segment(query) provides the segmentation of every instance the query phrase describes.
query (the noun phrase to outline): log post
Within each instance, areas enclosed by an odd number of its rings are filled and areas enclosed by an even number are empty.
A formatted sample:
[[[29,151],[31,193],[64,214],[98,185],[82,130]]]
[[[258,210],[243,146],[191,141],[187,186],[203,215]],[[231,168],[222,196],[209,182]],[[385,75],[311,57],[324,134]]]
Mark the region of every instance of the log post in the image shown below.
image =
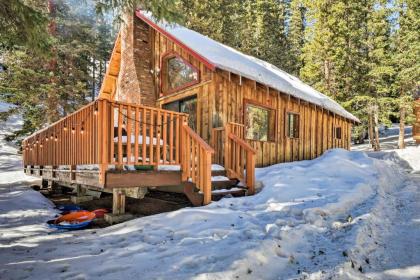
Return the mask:
[[[113,206],[112,211],[114,215],[120,215],[125,214],[125,203],[126,197],[124,191],[118,188],[114,188],[113,191]]]
[[[205,157],[204,160],[203,180],[204,184],[203,188],[204,198],[203,204],[206,205],[210,203],[211,203],[212,194],[211,179],[211,164],[212,154],[213,153],[206,151],[203,153]]]

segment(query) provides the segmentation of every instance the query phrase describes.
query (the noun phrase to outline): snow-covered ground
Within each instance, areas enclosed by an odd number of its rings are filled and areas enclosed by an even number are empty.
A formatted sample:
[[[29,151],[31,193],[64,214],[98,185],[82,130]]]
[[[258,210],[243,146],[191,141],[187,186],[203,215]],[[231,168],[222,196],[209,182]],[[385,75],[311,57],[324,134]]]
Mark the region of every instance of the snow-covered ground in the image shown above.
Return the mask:
[[[388,128],[381,127],[380,134],[380,139],[381,150],[393,150],[398,148],[399,128],[399,124],[394,123]],[[412,126],[407,126],[405,129],[405,143],[407,147],[416,146],[415,142],[412,136]],[[371,151],[372,149],[369,143],[369,139],[366,139],[364,144],[358,144],[352,146],[352,150],[357,151]]]
[[[31,183],[19,169],[20,161],[12,147],[0,141],[1,158],[0,166],[0,279],[370,279],[418,279],[420,271],[420,179],[413,168],[419,169],[420,149],[409,151],[409,161],[402,160],[407,154],[387,153],[369,154],[338,149],[327,152],[316,160],[283,164],[257,169],[257,178],[264,186],[260,193],[250,197],[226,198],[205,207],[189,208],[134,220],[106,228],[71,232],[55,232],[43,223],[57,214],[50,202],[41,195],[25,186]],[[8,122],[2,129],[8,130],[14,122]]]

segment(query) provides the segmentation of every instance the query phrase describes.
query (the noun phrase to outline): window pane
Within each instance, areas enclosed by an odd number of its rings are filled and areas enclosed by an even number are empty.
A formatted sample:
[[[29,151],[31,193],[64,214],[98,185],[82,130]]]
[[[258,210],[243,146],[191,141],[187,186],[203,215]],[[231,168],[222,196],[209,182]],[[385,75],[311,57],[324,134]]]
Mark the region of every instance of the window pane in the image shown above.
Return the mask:
[[[342,132],[341,127],[336,127],[335,130],[335,138],[337,139],[341,139],[342,137]]]
[[[167,74],[166,83],[167,81],[166,89],[169,90],[176,89],[193,82],[198,80],[198,71],[186,63],[181,58],[177,57],[172,57],[167,60]]]
[[[195,98],[191,98],[193,99],[189,99],[180,101],[180,112],[185,113],[186,113],[189,115],[188,120],[188,124],[194,131],[198,131],[196,130],[197,118],[197,99]]]
[[[259,107],[251,105],[247,105],[246,110],[246,139],[256,140],[263,141],[268,141],[268,133],[269,127],[268,129],[269,119],[269,110]]]
[[[288,118],[288,137],[293,138],[298,138],[299,136],[299,114],[289,113],[287,114]]]

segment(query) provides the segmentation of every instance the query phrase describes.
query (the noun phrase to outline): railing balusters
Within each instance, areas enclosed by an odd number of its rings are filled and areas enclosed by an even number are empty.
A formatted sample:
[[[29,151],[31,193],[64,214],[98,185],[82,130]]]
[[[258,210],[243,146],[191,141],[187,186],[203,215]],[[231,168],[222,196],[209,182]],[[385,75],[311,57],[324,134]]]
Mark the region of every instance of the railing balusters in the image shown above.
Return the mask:
[[[110,163],[115,163],[116,159],[115,154],[114,148],[115,150],[115,143],[114,139],[115,137],[114,133],[115,121],[115,108],[113,103],[110,103],[110,122],[111,126],[110,137],[111,142],[110,147]]]
[[[122,112],[122,104],[120,104],[118,108],[118,144],[117,142],[118,148],[118,164],[122,164],[123,162],[123,154],[122,137],[122,126],[123,122],[122,117],[123,119]]]
[[[225,126],[225,167],[228,172],[228,177],[235,177],[242,181],[248,188],[248,193],[253,195],[255,184],[255,158],[256,150],[253,148],[240,137],[244,135],[243,125],[239,124],[230,123]]]
[[[163,124],[162,126],[163,132],[161,132],[163,135],[163,145],[162,150],[163,148],[162,154],[163,164],[166,164],[167,162],[167,123],[168,117],[166,112],[164,112],[163,115]]]
[[[149,161],[151,165],[154,165],[154,155],[153,157],[154,150],[153,139],[155,138],[154,135],[154,112],[151,108],[150,110],[150,127],[149,125],[150,131],[150,135],[148,141],[149,141]],[[143,140],[144,142],[148,140],[146,138],[145,137]]]
[[[161,148],[162,124],[162,117],[160,109],[158,112],[157,110],[157,117],[156,136],[156,165],[159,165],[161,162]],[[151,145],[154,145],[154,138],[152,138],[151,141]]]
[[[175,155],[175,161],[176,163],[180,161],[180,155],[179,157],[181,150],[182,152],[183,146],[182,148],[182,143],[180,144],[181,140],[180,142],[181,135],[180,130],[180,118],[178,115],[176,118],[175,136],[175,142],[176,148],[174,149]]]
[[[126,153],[127,160],[127,164],[131,164],[132,163],[131,154],[132,136],[131,125],[132,127],[132,122],[131,118],[132,118],[131,110],[131,106],[127,106],[127,112],[126,110],[127,117],[126,130],[127,134]]]
[[[181,164],[183,176],[194,181],[203,192],[211,184],[206,181],[211,165],[206,166],[209,151],[213,151],[186,123],[186,114],[120,102],[99,99],[93,102],[44,129],[30,136],[23,141],[23,157],[25,166],[41,166],[99,164],[102,181],[108,164],[113,164],[120,166],[127,163],[132,164],[154,165],[165,164]],[[123,141],[123,130],[126,134],[127,141]]]
[[[142,164],[145,165],[146,163],[147,154],[146,147],[146,130],[147,116],[147,112],[145,108],[143,108],[142,111],[142,138],[141,136],[142,142]]]
[[[185,119],[183,119],[181,135],[181,143],[183,151],[181,155],[182,177],[183,182],[190,179],[192,183],[196,184],[197,188],[203,193],[204,199],[203,203],[207,204],[211,202],[211,164],[212,154],[215,151],[186,124]]]
[[[134,144],[134,163],[138,163],[139,159],[139,121],[139,109],[137,106],[135,109],[135,120],[134,124],[135,126],[135,130],[134,135],[135,133]]]

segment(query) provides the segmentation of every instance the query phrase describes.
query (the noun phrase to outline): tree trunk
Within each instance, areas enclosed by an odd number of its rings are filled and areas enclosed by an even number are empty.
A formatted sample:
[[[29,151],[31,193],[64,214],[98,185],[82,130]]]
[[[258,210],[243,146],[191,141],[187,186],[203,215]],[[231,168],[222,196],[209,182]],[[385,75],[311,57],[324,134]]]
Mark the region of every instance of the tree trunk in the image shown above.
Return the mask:
[[[405,120],[406,110],[405,106],[402,105],[400,108],[400,117],[399,132],[398,147],[399,149],[403,149],[405,148],[405,144],[404,140],[405,136]]]
[[[374,120],[375,144],[374,150],[376,151],[380,151],[379,133],[379,128],[378,111],[378,106],[375,106],[374,115]]]
[[[375,148],[374,132],[373,125],[373,119],[372,114],[370,111],[368,114],[368,131],[370,144],[372,148]]]
[[[95,100],[96,84],[96,78],[95,74],[96,68],[96,59],[94,58],[92,58],[93,62],[92,71],[92,91],[91,95],[92,101]]]

